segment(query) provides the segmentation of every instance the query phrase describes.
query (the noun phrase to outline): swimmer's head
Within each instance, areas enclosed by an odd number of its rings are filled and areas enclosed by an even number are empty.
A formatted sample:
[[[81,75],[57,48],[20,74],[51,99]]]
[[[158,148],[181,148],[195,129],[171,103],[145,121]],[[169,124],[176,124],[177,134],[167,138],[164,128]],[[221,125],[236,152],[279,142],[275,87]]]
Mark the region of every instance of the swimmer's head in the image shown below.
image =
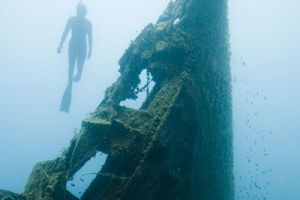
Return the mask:
[[[80,3],[77,5],[77,16],[81,18],[85,18],[87,14],[87,8],[84,4]]]

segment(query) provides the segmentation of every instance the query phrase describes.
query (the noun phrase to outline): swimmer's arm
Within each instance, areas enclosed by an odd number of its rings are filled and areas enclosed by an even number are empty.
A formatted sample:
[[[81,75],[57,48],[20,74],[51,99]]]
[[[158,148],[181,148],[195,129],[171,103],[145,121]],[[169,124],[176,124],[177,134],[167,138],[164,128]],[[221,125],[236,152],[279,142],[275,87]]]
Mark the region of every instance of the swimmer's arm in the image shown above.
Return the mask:
[[[63,44],[71,28],[71,19],[69,19],[67,23],[63,33],[61,39],[58,49],[57,48],[57,53],[58,53],[60,54],[63,47]]]
[[[88,47],[89,45],[88,59],[90,58],[92,54],[93,40],[92,28],[92,24],[90,23],[89,22],[88,37]]]

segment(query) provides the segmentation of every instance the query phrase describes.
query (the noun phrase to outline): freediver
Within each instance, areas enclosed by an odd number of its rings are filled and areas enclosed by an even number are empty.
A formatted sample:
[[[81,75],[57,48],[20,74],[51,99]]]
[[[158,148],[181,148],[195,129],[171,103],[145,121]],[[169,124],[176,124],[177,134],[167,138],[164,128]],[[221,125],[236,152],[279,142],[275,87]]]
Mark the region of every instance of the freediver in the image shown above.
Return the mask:
[[[60,43],[57,50],[57,53],[60,54],[63,47],[64,42],[68,34],[71,30],[72,35],[69,43],[68,56],[69,60],[68,81],[69,85],[73,81],[78,82],[81,78],[82,73],[85,61],[91,57],[92,53],[92,45],[93,41],[92,36],[92,25],[90,21],[86,18],[87,12],[87,8],[84,4],[80,3],[77,6],[77,12],[76,16],[70,17],[67,22],[66,26],[62,35]],[[75,66],[77,63],[77,73],[73,78]],[[87,45],[88,47],[88,54],[87,51]],[[86,44],[88,40],[88,45]]]
[[[87,12],[87,8],[84,4],[80,3],[77,6],[77,15],[69,18],[66,25],[65,29],[62,35],[60,43],[57,50],[57,53],[60,54],[64,43],[66,38],[71,29],[72,36],[69,43],[68,56],[69,63],[68,76],[68,83],[63,95],[60,107],[60,111],[68,113],[69,111],[72,99],[72,85],[73,81],[78,82],[81,78],[82,73],[85,61],[91,57],[92,53],[92,25],[90,21],[86,18]],[[77,73],[74,77],[74,70],[77,63]]]

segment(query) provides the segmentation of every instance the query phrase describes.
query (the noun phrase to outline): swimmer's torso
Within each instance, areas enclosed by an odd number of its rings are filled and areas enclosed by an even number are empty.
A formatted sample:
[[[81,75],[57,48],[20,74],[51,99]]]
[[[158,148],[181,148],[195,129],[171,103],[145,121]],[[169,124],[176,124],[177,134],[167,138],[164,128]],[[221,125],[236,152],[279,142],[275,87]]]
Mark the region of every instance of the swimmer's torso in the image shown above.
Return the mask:
[[[70,41],[70,46],[77,47],[86,47],[87,45],[87,37],[88,33],[91,29],[91,25],[90,21],[86,19],[82,19],[77,17],[71,17],[68,22],[68,23],[70,26],[72,34]]]

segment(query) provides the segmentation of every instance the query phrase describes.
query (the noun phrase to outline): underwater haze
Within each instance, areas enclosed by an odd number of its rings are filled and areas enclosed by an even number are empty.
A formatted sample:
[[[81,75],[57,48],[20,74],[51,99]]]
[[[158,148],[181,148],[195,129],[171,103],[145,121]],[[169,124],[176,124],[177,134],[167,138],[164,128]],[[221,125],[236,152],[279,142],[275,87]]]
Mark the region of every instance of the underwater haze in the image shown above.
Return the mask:
[[[233,86],[234,140],[236,199],[300,200],[300,160],[298,159],[300,151],[300,95],[298,87],[300,86],[300,70],[299,66],[300,60],[300,28],[298,20],[300,16],[300,2],[296,0],[250,0],[229,0],[229,13],[231,38]]]
[[[62,95],[67,84],[67,53],[68,41],[66,41],[61,56],[56,53],[61,35],[68,18],[75,15],[77,1],[71,0],[61,1],[57,0],[23,1],[12,0],[8,1],[0,0],[0,23],[1,27],[0,40],[0,188],[18,193],[22,192],[34,164],[40,161],[54,159],[68,146],[71,139],[84,118],[97,107],[104,95],[104,90],[118,78],[118,60],[130,43],[147,24],[156,21],[170,0],[112,0],[108,1],[90,0],[83,1],[88,7],[88,17],[93,23],[94,46],[92,58],[85,65],[81,82],[73,85],[73,99],[69,114],[60,112],[59,108]],[[300,95],[298,91],[300,70],[300,28],[298,20],[300,16],[300,2],[296,0],[229,0],[229,17],[231,53],[234,141],[234,167],[236,199],[245,200],[267,199],[274,200],[300,200],[300,161],[298,157],[300,150]]]

